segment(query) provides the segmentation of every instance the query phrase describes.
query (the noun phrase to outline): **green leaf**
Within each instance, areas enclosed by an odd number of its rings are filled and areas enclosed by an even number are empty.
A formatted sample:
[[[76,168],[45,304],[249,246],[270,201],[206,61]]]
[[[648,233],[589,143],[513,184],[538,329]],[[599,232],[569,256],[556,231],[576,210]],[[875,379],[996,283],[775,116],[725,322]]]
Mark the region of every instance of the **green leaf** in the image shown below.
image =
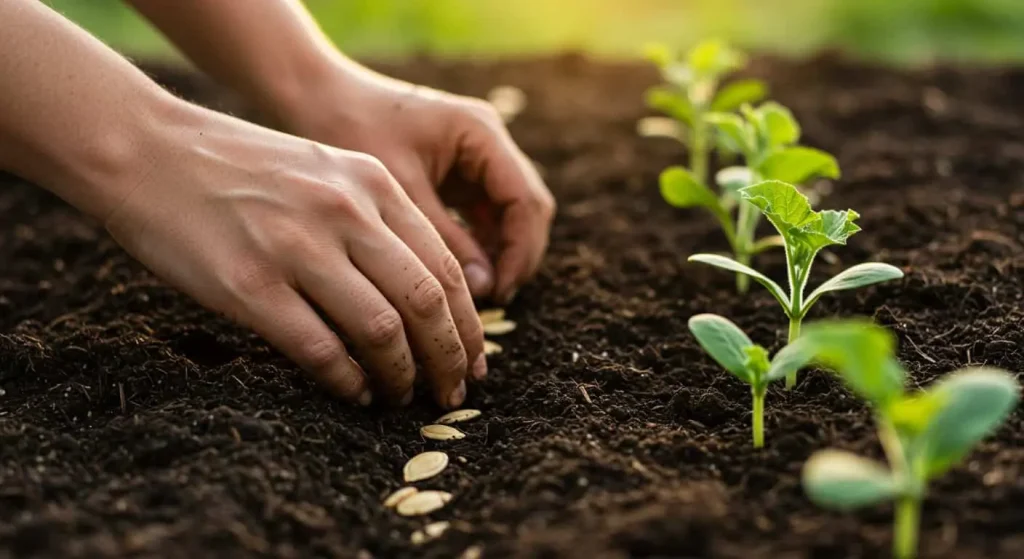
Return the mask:
[[[811,293],[804,304],[803,312],[807,311],[822,295],[829,292],[852,289],[903,277],[904,273],[900,269],[888,264],[871,262],[859,264],[847,269],[825,282]]]
[[[697,206],[715,209],[718,205],[718,198],[712,191],[698,181],[689,171],[682,167],[674,166],[663,171],[660,176],[660,189],[663,197],[670,205],[681,208],[688,208]]]
[[[723,87],[711,103],[711,110],[719,112],[729,112],[736,109],[745,103],[753,103],[761,100],[768,94],[767,86],[764,82],[754,79],[747,79],[733,82]]]
[[[658,43],[653,43],[643,46],[643,57],[660,67],[664,67],[670,64],[675,60],[675,56],[672,51],[667,45]]]
[[[808,344],[803,342],[803,338],[798,338],[797,340],[781,349],[773,358],[766,375],[766,380],[770,382],[784,378],[788,375],[796,372],[808,365],[814,359],[814,354],[813,347]]]
[[[1005,371],[994,368],[978,367],[965,369],[952,373],[934,385],[929,391],[940,395],[944,403],[922,435],[929,478],[943,473],[967,455],[975,444],[991,433],[1003,422],[1018,403],[1020,389],[1015,377]]]
[[[937,412],[945,405],[944,395],[935,391],[923,391],[915,394],[905,395],[895,399],[888,404],[884,412],[885,416],[897,431],[903,435],[916,436],[929,426]]]
[[[755,346],[746,334],[733,323],[724,317],[711,314],[700,314],[689,318],[688,327],[704,350],[721,366],[744,382],[751,383],[753,379],[751,371],[747,366],[748,360],[748,349]]]
[[[753,173],[749,168],[740,166],[730,166],[722,169],[715,174],[716,180],[719,187],[725,192],[735,193],[740,189],[751,185],[754,177]]]
[[[772,150],[757,166],[758,173],[766,180],[776,180],[793,184],[803,184],[814,178],[823,177],[835,179],[840,176],[839,164],[832,155],[817,149],[799,146]]]
[[[804,488],[811,500],[823,507],[845,510],[868,506],[891,500],[899,494],[900,487],[890,471],[882,464],[847,452],[829,449],[815,453],[804,465],[802,476]]]
[[[789,312],[790,302],[788,297],[779,285],[766,276],[745,265],[723,256],[711,254],[697,254],[689,257],[687,261],[694,262],[698,262],[735,272],[744,274],[749,276],[759,283],[766,287],[779,302],[787,312]]]
[[[793,185],[778,181],[765,181],[740,190],[741,197],[756,206],[769,220],[787,241],[791,238],[793,233],[820,220],[819,216],[813,211],[807,198]]]
[[[768,102],[759,106],[755,111],[758,122],[759,131],[764,140],[765,145],[769,148],[773,148],[793,145],[799,141],[801,130],[799,125],[789,109],[775,102]]]
[[[687,56],[687,64],[698,76],[717,77],[729,72],[742,68],[746,63],[745,57],[741,52],[718,40],[708,40],[698,44],[690,50]]]
[[[648,107],[662,112],[673,118],[682,122],[688,126],[692,126],[693,121],[694,109],[688,98],[682,93],[674,88],[662,86],[649,88],[645,94],[645,100]]]
[[[892,400],[902,395],[906,373],[895,359],[896,342],[894,336],[884,327],[862,320],[846,320],[815,323],[807,326],[800,339],[802,343],[808,344],[816,362],[835,370],[844,381],[854,392],[883,409]]]
[[[793,238],[807,247],[811,252],[815,253],[825,247],[836,245],[845,245],[849,237],[862,229],[854,221],[860,217],[858,213],[852,210],[841,211],[825,210],[817,213],[819,219],[792,233]]]
[[[753,379],[757,379],[766,373],[770,366],[769,355],[766,349],[759,345],[753,345],[745,349],[746,358],[745,367],[751,374]]]
[[[753,129],[737,114],[716,112],[705,115],[705,121],[715,127],[718,138],[718,142],[729,151],[745,154],[755,149]]]

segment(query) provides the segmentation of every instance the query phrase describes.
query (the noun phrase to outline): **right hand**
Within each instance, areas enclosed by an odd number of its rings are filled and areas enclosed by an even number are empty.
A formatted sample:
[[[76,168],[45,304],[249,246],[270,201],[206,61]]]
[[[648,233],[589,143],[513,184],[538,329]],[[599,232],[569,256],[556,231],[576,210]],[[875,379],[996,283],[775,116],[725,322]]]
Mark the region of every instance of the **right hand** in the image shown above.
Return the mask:
[[[120,202],[100,216],[115,239],[154,273],[207,306],[256,331],[334,395],[366,406],[375,394],[394,404],[410,402],[417,360],[422,364],[437,402],[444,407],[459,407],[465,398],[467,373],[478,379],[486,374],[481,325],[459,263],[430,223],[378,160],[363,154],[341,150],[277,132],[196,107],[179,107],[171,124],[155,134],[160,138],[139,151],[146,160],[121,187]],[[342,333],[366,367],[366,372],[353,360],[341,340],[313,309],[318,307]]]

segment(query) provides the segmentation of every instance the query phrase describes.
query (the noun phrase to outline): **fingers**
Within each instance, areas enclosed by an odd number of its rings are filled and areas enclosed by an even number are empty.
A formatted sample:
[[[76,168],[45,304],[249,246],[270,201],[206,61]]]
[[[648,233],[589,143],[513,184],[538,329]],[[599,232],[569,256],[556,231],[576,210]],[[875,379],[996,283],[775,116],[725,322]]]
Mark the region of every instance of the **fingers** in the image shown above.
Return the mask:
[[[449,214],[439,198],[435,196],[423,196],[416,203],[434,227],[447,246],[461,264],[464,277],[473,297],[487,297],[493,295],[494,283],[494,269],[486,253],[470,232],[461,225]]]
[[[470,373],[474,379],[481,380],[487,375],[487,365],[483,350],[483,331],[468,284],[466,274],[455,249],[449,250],[439,233],[409,199],[397,190],[395,204],[385,205],[382,209],[382,217],[388,226],[413,252],[440,283],[444,290],[450,312],[470,365]],[[466,238],[462,250],[481,254],[468,266],[489,266],[480,249],[468,234],[462,231]],[[442,217],[455,228],[462,229],[446,213]],[[432,202],[434,210],[444,212],[436,198]]]
[[[370,370],[370,380],[376,391],[393,404],[407,405],[412,399],[415,365],[405,332],[401,315],[370,281],[346,258],[339,258],[335,255],[322,255],[298,266],[295,279],[304,293],[319,306],[351,341],[359,355]]]
[[[461,147],[459,163],[466,177],[482,185],[493,202],[504,210],[501,227],[502,245],[496,268],[495,297],[499,302],[506,303],[515,295],[516,290],[536,273],[547,247],[551,223],[555,209],[554,199],[531,162],[517,147],[501,120],[490,107],[473,104],[468,112],[468,128]]]
[[[400,313],[413,346],[432,384],[436,401],[444,407],[459,407],[465,399],[465,378],[467,371],[467,355],[451,312],[445,288],[410,248],[382,222],[377,230],[369,234],[347,239],[347,247],[353,263],[380,291]]]
[[[342,399],[365,406],[371,403],[372,397],[366,377],[357,363],[352,360],[342,343],[301,296],[285,283],[276,283],[254,289],[241,289],[247,296],[243,304],[244,309],[238,319],[255,331],[290,359],[304,369],[311,378],[333,395]]]

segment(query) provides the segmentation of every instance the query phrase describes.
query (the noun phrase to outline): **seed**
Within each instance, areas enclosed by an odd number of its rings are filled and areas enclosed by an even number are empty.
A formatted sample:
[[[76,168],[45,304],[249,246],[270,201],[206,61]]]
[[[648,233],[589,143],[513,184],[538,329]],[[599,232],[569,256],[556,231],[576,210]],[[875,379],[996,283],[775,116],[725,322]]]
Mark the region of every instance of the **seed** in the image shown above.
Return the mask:
[[[447,454],[436,451],[429,451],[417,455],[408,461],[404,467],[403,474],[406,482],[410,483],[427,479],[437,475],[445,469],[449,461]]]
[[[425,515],[440,509],[446,505],[452,498],[452,494],[442,491],[429,490],[420,492],[400,502],[397,507],[397,512],[403,516],[414,516]]]
[[[465,549],[458,559],[481,559],[483,552],[483,548],[478,545],[474,545]]]
[[[517,325],[514,321],[504,320],[488,323],[483,325],[484,333],[490,335],[501,335],[509,333],[516,329]]]
[[[437,521],[424,526],[423,530],[424,534],[432,539],[437,538],[444,534],[450,526],[450,522],[446,521]]]
[[[421,428],[421,435],[425,438],[444,441],[451,440],[456,440],[465,438],[466,434],[455,428],[445,425],[428,425]]]
[[[491,323],[502,321],[505,317],[505,310],[501,308],[497,308],[493,309],[489,309],[478,312],[481,323],[485,325]]]
[[[384,501],[384,506],[388,508],[392,508],[396,506],[405,499],[415,494],[419,491],[416,487],[407,486],[399,489],[389,495]]]
[[[452,424],[471,420],[481,415],[482,411],[474,409],[462,409],[450,412],[437,419],[435,423],[440,424]]]
[[[502,346],[490,340],[484,339],[484,355],[489,356],[499,354],[503,352]]]
[[[506,123],[511,122],[525,107],[527,102],[525,93],[521,89],[511,86],[500,86],[493,89],[488,95],[488,99]]]
[[[682,131],[678,122],[673,119],[665,117],[646,117],[637,122],[637,132],[640,137],[663,137],[677,139],[681,137]]]

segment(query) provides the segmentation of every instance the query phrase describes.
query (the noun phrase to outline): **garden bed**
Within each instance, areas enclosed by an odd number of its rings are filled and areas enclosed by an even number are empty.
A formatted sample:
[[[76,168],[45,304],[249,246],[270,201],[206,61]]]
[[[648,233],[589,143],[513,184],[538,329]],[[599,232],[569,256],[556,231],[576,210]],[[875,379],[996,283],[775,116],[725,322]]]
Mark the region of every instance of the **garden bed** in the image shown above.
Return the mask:
[[[407,410],[359,410],[328,400],[257,338],[204,311],[135,264],[97,227],[57,200],[12,178],[0,178],[0,557],[215,556],[453,557],[478,544],[486,557],[879,557],[888,554],[891,514],[888,506],[848,515],[821,511],[806,499],[798,481],[801,465],[813,451],[832,446],[880,457],[868,410],[824,371],[805,373],[795,391],[772,387],[766,408],[767,446],[758,452],[749,446],[749,390],[710,361],[685,328],[691,315],[711,311],[731,318],[756,341],[776,350],[784,340],[786,320],[769,294],[755,285],[748,297],[737,297],[731,274],[684,260],[690,253],[725,249],[720,232],[705,212],[672,209],[659,198],[656,176],[666,165],[681,162],[682,148],[668,140],[638,138],[634,125],[643,116],[642,93],[658,76],[646,66],[601,64],[567,56],[499,64],[419,61],[386,70],[411,80],[479,96],[504,83],[523,88],[530,104],[510,128],[523,147],[540,165],[561,206],[545,267],[508,310],[521,327],[506,337],[486,383],[471,388],[467,405],[484,411],[460,442],[423,441],[417,430],[441,413],[424,397]],[[821,207],[858,210],[864,231],[817,265],[811,286],[853,263],[877,259],[903,268],[906,279],[823,298],[810,317],[869,315],[899,334],[901,357],[917,385],[968,363],[1024,370],[1024,71],[1009,69],[883,70],[826,57],[801,64],[759,59],[752,67],[804,124],[804,143],[836,153],[844,172]],[[923,513],[922,556],[960,558],[1024,557],[1024,412],[1018,411],[959,468],[934,483]],[[424,521],[403,519],[381,505],[382,497],[398,486],[404,461],[424,449],[448,450],[453,465],[425,486],[449,490],[456,499],[433,518],[453,520],[453,528],[438,540],[414,548],[408,537]],[[160,75],[184,94],[212,103],[226,97],[194,77],[162,71]],[[767,253],[758,264],[776,278],[785,273],[781,253]]]

